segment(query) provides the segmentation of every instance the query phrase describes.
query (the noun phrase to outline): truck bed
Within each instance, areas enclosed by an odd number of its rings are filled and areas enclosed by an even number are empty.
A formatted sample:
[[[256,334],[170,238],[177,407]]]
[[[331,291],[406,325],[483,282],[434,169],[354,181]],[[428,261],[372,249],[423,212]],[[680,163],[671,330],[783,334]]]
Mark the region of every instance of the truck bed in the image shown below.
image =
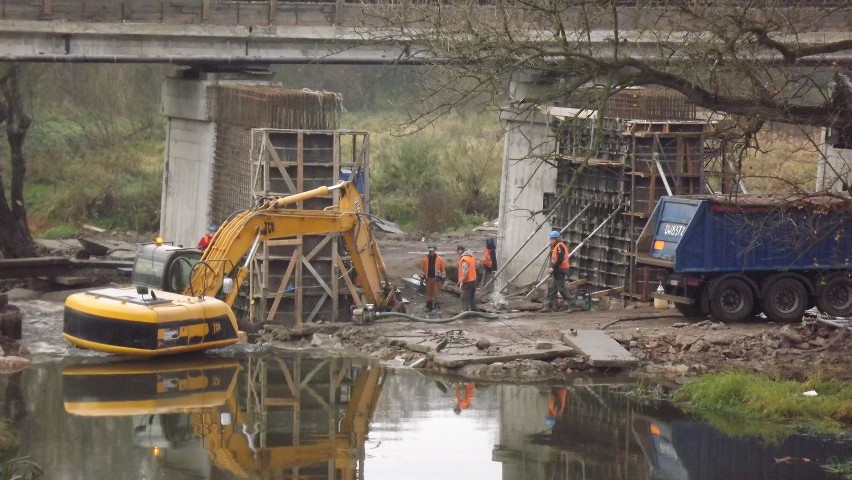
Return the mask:
[[[675,197],[662,197],[648,222],[637,243],[639,263],[670,267],[675,273],[696,273],[754,271],[815,270],[849,268],[852,257],[852,199],[840,197],[802,197],[796,198],[760,195],[743,195],[735,199],[715,196]]]

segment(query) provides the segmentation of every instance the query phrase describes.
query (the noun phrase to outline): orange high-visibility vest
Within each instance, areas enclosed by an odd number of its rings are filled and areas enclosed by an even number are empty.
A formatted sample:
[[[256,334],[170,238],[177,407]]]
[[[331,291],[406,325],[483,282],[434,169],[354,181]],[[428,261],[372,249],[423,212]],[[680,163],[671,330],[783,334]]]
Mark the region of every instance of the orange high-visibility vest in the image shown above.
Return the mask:
[[[551,266],[557,261],[558,256],[558,252],[560,248],[564,251],[563,259],[560,265],[554,265],[554,268],[563,269],[568,269],[570,266],[567,247],[562,241],[558,241],[554,246],[551,252]]]
[[[485,255],[482,261],[482,264],[486,267],[490,269],[493,267],[492,258],[492,253],[493,249],[489,248],[486,248],[485,253]]]
[[[436,255],[435,260],[435,277],[446,277],[444,262],[443,258],[439,255]],[[424,276],[428,276],[428,268],[429,256],[428,254],[423,257],[421,264],[421,269]]]
[[[462,255],[459,260],[458,265],[458,281],[464,283],[472,282],[476,281],[477,277],[476,272],[476,261],[472,256],[468,255]],[[463,268],[462,268],[465,263],[468,267],[467,271],[467,275],[463,278]]]

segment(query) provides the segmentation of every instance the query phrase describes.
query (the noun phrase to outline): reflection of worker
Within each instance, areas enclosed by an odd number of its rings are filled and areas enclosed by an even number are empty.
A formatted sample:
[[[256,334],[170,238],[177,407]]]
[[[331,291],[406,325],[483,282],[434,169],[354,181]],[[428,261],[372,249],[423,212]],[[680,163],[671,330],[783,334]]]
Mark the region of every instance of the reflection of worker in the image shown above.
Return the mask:
[[[471,251],[466,249],[461,244],[457,248],[457,252],[460,256],[458,263],[458,285],[461,290],[462,310],[476,311],[477,309],[475,294],[477,277],[476,274],[476,261]]]
[[[569,259],[567,247],[562,241],[559,232],[555,231],[551,231],[549,235],[550,252],[549,255],[549,271],[551,280],[548,289],[546,302],[540,312],[550,312],[554,310],[556,296],[558,292],[566,302],[569,298],[565,284],[569,271]]]
[[[208,230],[208,231],[199,241],[197,247],[202,250],[206,248],[209,244],[218,228],[218,225],[211,225]]]
[[[567,389],[564,387],[558,387],[554,388],[551,388],[548,398],[548,416],[546,417],[546,421],[548,428],[553,428],[558,417],[562,416],[565,410],[567,402]]]
[[[436,247],[435,243],[428,243],[428,252],[423,258],[421,264],[421,269],[425,278],[426,298],[426,312],[430,312],[434,310],[440,310],[440,297],[441,285],[443,284],[446,274],[443,258],[436,253]]]
[[[456,404],[453,411],[457,414],[460,414],[462,410],[469,409],[472,403],[474,391],[475,387],[473,383],[466,383],[463,385],[456,385]]]
[[[491,278],[494,272],[497,268],[496,251],[496,243],[494,239],[489,237],[485,241],[485,252],[482,260],[482,264],[484,268],[484,273],[480,284],[484,287]]]

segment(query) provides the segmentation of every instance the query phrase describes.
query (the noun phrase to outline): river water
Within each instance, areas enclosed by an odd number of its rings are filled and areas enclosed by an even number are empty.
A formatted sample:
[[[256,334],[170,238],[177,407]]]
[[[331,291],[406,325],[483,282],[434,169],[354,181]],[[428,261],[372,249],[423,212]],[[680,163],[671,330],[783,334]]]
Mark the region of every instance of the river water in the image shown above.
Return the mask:
[[[530,385],[462,382],[457,379],[428,376],[411,369],[389,369],[366,359],[314,356],[304,353],[271,352],[243,346],[175,360],[158,361],[125,359],[75,349],[61,341],[61,304],[37,301],[18,304],[25,313],[24,340],[32,350],[33,363],[21,372],[0,377],[1,411],[20,440],[20,453],[41,466],[47,479],[389,479],[614,479],[832,479],[821,466],[835,459],[850,459],[852,444],[841,439],[794,436],[773,445],[754,439],[733,439],[663,403],[643,404],[628,394],[635,386],[605,378],[580,377],[562,385]]]

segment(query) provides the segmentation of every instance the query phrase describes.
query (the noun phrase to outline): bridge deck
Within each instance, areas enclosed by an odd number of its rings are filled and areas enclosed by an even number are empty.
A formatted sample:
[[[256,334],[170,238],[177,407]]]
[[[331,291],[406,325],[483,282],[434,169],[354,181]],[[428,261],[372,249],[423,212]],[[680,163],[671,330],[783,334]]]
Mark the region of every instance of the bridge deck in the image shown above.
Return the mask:
[[[119,0],[3,0],[0,4],[0,18],[4,19],[103,23],[107,22],[128,23],[153,23],[183,25],[274,25],[281,26],[304,25],[335,25],[346,17],[340,14],[346,10],[346,5],[353,3],[340,0],[298,1],[284,0],[219,2],[214,0]]]
[[[269,0],[0,0],[0,61],[73,62],[163,62],[183,64],[207,64],[332,63],[421,63],[433,60],[395,38],[391,41],[365,42],[364,27],[382,21],[368,12],[376,7],[399,8],[402,4],[348,0],[317,0],[313,1]],[[625,43],[619,49],[620,54],[637,58],[659,58],[660,35],[671,31],[655,32],[660,24],[677,25],[677,7],[663,2],[648,4],[635,0],[615,0],[619,6],[618,25]],[[807,30],[795,32],[796,41],[804,45],[821,44],[852,40],[849,28],[852,9],[842,8],[849,0],[781,0],[782,10],[776,13],[783,16],[786,9],[808,8],[808,12],[822,9],[818,31]],[[603,25],[588,34],[601,55],[610,55],[611,27]],[[504,19],[501,8],[487,0],[477,5],[480,18]],[[520,26],[528,29],[529,21],[542,21],[533,13],[519,6],[509,17]],[[568,11],[565,16],[566,28],[587,28],[579,11],[574,19]],[[814,58],[813,62],[850,61],[848,50],[829,57]],[[429,0],[412,0],[428,8],[436,6]],[[445,16],[453,8],[450,0],[443,10]]]

